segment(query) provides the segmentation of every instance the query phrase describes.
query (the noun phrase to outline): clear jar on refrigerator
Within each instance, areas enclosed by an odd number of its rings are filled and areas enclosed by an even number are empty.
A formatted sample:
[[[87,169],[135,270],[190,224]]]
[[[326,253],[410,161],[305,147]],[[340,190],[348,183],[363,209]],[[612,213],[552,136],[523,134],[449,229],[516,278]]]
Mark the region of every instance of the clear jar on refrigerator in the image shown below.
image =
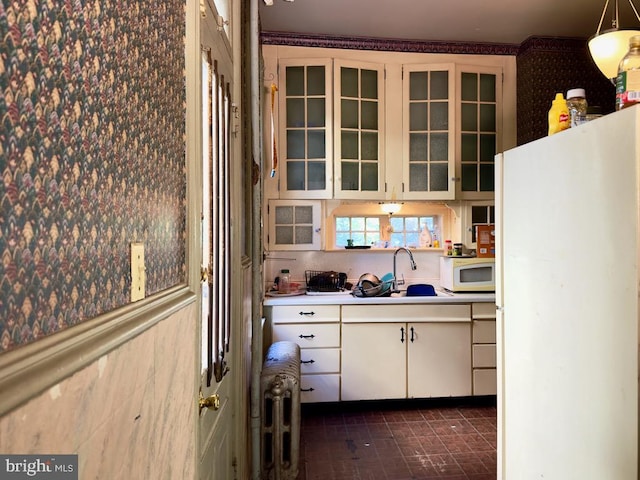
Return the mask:
[[[618,74],[616,82],[616,110],[620,110],[627,107],[640,103],[640,35],[633,35],[629,41],[629,52],[624,56],[619,65]]]
[[[587,121],[587,115],[588,103],[587,103],[585,90],[581,88],[567,90],[567,106],[569,111],[570,123],[570,127],[575,127]]]

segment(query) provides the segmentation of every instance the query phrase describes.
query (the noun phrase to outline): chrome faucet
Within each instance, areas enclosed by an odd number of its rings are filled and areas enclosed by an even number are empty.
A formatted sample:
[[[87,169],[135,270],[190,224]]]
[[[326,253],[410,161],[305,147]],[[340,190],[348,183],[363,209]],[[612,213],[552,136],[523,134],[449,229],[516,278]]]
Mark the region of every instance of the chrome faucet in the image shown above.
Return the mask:
[[[404,279],[399,282],[397,278],[396,267],[396,260],[397,254],[401,251],[405,251],[409,256],[412,271],[418,269],[411,251],[405,247],[401,247],[396,249],[394,253],[393,260],[393,279],[392,292],[398,292],[398,286],[404,284]]]

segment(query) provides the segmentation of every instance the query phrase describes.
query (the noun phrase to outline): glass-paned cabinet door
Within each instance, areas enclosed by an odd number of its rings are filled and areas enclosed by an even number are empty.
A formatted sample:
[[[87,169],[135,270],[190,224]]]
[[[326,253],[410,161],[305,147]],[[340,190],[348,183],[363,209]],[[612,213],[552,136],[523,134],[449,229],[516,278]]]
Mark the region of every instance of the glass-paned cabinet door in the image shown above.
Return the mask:
[[[293,59],[282,59],[279,64],[279,76],[281,83],[279,90],[279,153],[281,164],[279,169],[281,198],[332,198],[332,148],[331,109],[332,67],[330,59],[297,60]]]
[[[322,237],[321,232],[321,204],[319,200],[314,201],[296,200],[269,200],[267,212],[268,222],[268,234],[267,243],[269,250],[320,250]]]
[[[479,199],[494,198],[494,158],[497,152],[501,150],[502,136],[502,69],[494,67],[477,67],[459,66],[457,73],[457,91],[459,113],[457,118],[458,128],[457,149],[459,157],[458,188],[455,196],[464,199]]]
[[[335,154],[336,158],[334,192],[336,198],[381,198],[384,193],[384,161],[382,153],[384,149],[384,65],[350,61],[334,60],[334,124],[336,129],[335,140]]]
[[[403,65],[403,149],[404,153],[403,168],[403,198],[427,200],[434,199],[453,199],[455,195],[455,137],[454,132],[455,120],[455,69],[453,64],[440,65]]]

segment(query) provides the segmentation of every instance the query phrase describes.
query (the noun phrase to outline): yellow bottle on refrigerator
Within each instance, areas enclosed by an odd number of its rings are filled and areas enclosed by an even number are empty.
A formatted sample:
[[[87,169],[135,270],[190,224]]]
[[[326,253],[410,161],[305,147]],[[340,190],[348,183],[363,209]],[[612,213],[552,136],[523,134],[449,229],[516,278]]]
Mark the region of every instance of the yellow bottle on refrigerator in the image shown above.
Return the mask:
[[[570,128],[570,118],[567,103],[562,93],[557,93],[548,114],[548,120],[549,126],[548,131],[548,135],[554,134],[566,129]]]

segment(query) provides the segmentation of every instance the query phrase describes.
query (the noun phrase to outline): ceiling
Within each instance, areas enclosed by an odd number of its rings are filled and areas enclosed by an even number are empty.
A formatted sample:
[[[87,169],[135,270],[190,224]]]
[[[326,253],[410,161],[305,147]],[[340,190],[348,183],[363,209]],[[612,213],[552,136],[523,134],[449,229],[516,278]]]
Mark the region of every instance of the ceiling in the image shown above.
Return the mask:
[[[273,0],[273,6],[266,6],[263,0],[257,0],[260,5],[261,31],[266,32],[297,33],[347,37],[358,37],[405,40],[512,44],[518,45],[531,36],[588,38],[596,32],[606,0],[297,0],[291,1]],[[640,29],[640,22],[634,13],[629,0],[619,0],[620,28],[628,29],[635,28]],[[601,30],[611,29],[615,0],[611,0]]]

